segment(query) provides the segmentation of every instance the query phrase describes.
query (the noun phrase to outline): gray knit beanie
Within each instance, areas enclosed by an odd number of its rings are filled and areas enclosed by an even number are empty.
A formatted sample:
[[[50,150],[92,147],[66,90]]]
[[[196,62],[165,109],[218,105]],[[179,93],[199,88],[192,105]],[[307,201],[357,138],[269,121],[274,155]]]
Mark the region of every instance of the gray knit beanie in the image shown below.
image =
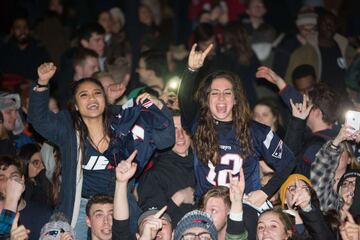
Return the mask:
[[[198,227],[202,228],[210,233],[210,235],[213,240],[218,240],[217,236],[218,234],[215,226],[209,214],[206,213],[199,210],[193,210],[185,215],[179,222],[176,227],[174,233],[174,240],[180,240],[185,231],[189,229],[189,228]]]
[[[74,231],[67,220],[64,214],[59,212],[52,215],[49,222],[45,224],[42,228],[40,232],[40,236],[39,240],[56,240],[61,238],[62,233],[68,232],[72,237],[73,239],[77,239],[75,237],[75,233]]]

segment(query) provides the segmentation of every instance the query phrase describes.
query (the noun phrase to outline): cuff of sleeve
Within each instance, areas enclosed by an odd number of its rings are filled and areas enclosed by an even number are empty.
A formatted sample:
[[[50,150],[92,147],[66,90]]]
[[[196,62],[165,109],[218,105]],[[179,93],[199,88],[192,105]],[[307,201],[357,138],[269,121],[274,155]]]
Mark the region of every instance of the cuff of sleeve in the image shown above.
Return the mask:
[[[297,126],[302,128],[305,127],[306,123],[307,122],[303,119],[302,119],[292,116],[291,119],[292,122],[293,120],[293,125],[296,127]]]
[[[237,235],[244,233],[246,229],[243,221],[233,221],[229,216],[227,222],[227,227],[226,231],[228,234]]]
[[[272,196],[276,191],[277,190],[273,188],[275,187],[268,185],[270,184],[267,184],[260,189],[261,190],[268,196]]]
[[[243,221],[243,213],[234,213],[230,212],[229,217],[231,220],[236,221]]]
[[[286,83],[285,87],[278,92],[279,95],[282,95],[284,91],[288,88],[289,85],[287,84]]]
[[[178,210],[179,208],[172,199],[170,199],[167,204],[168,204],[168,210],[167,210],[170,214],[171,216],[171,213]]]
[[[11,229],[12,224],[15,217],[16,213],[12,211],[7,209],[3,209],[1,212],[0,217],[1,224],[2,226],[0,228],[0,235],[9,234]]]

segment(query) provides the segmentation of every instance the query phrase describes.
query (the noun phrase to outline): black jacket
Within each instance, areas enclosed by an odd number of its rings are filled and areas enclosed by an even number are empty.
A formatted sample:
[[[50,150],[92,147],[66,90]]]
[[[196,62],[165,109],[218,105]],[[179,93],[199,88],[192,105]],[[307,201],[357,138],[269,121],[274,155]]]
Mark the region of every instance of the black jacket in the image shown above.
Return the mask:
[[[193,153],[189,150],[188,156],[182,157],[172,151],[168,151],[163,153],[160,153],[156,159],[153,167],[140,178],[138,190],[139,198],[139,204],[142,209],[145,210],[152,207],[158,207],[159,209],[165,205],[168,205],[167,213],[171,216],[173,227],[189,211],[193,210],[194,206],[190,204],[182,204],[179,208],[171,199],[173,194],[182,189],[189,187],[195,188],[195,179],[193,163]]]

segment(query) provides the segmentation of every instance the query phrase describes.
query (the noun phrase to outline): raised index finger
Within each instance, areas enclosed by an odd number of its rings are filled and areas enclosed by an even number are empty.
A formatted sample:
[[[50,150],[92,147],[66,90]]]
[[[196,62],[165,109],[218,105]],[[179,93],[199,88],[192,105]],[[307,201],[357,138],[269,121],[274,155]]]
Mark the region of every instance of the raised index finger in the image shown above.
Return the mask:
[[[16,229],[18,227],[18,223],[20,215],[19,212],[17,212],[13,221],[11,229],[12,230]]]
[[[211,50],[213,46],[213,44],[210,44],[207,48],[203,53],[203,58],[205,58]]]
[[[167,206],[166,205],[154,215],[154,218],[160,219],[161,217],[167,209]]]
[[[135,157],[137,154],[137,150],[134,150],[130,156],[126,159],[126,161],[131,163],[135,158]]]

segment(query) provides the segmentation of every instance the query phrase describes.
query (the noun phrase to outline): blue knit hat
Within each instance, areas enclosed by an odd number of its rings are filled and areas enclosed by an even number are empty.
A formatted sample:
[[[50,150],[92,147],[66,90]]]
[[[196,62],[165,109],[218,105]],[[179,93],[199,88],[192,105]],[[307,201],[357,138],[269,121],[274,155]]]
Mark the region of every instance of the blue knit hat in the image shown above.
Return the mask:
[[[198,227],[203,229],[209,232],[210,235],[213,240],[217,240],[218,239],[217,235],[218,235],[216,228],[209,214],[206,213],[199,210],[193,210],[185,215],[179,222],[176,227],[174,233],[174,240],[180,240],[183,234],[189,229],[194,227]]]

